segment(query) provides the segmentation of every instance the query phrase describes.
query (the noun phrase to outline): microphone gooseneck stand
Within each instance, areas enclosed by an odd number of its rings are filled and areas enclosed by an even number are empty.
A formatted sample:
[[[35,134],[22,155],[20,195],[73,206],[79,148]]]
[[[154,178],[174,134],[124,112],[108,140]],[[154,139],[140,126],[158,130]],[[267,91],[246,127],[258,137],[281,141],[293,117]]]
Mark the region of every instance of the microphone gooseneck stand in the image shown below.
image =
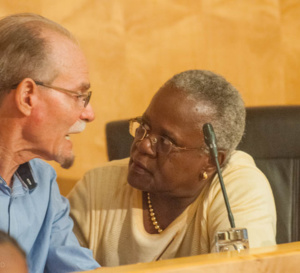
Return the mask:
[[[219,179],[223,195],[227,210],[229,220],[231,227],[231,228],[235,228],[235,224],[234,219],[229,202],[227,194],[222,175],[218,159],[218,151],[216,143],[216,139],[213,127],[210,123],[207,123],[203,125],[203,130],[205,142],[206,144],[209,148],[211,156],[216,166]]]
[[[249,248],[247,228],[236,228],[235,225],[234,219],[229,202],[219,163],[218,158],[218,151],[216,141],[216,137],[214,132],[213,127],[210,123],[203,124],[203,130],[205,142],[208,147],[210,151],[211,157],[216,166],[220,184],[225,202],[229,220],[231,228],[227,230],[220,231],[216,233],[216,243],[217,251],[225,251],[238,250],[236,251],[244,250]]]

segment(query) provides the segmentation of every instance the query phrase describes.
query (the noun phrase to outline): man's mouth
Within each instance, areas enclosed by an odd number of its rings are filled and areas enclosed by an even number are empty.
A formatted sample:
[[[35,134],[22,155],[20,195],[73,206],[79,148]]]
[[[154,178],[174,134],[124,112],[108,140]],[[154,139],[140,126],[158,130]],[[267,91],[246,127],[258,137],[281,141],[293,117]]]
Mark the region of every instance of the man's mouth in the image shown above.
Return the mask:
[[[85,129],[86,123],[86,122],[82,120],[79,120],[73,124],[69,129],[68,134],[76,134],[81,132]]]
[[[69,141],[70,141],[70,134],[77,134],[81,132],[85,129],[86,123],[86,122],[82,120],[79,120],[73,124],[70,128],[65,136],[65,139]]]

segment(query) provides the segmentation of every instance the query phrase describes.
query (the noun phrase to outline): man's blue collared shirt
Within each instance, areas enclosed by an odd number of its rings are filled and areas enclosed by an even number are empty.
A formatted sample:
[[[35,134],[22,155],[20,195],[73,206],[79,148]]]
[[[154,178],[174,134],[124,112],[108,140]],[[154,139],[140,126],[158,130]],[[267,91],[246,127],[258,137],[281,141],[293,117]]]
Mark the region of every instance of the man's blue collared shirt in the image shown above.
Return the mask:
[[[13,184],[12,189],[8,187],[5,181],[0,176],[0,206],[1,210],[0,225],[0,229],[5,231],[15,238],[27,254],[27,260],[30,272],[34,273],[51,272],[60,273],[89,270],[99,267],[99,264],[93,260],[91,250],[81,247],[72,231],[73,223],[69,216],[69,205],[68,200],[60,195],[59,189],[56,180],[56,174],[53,168],[48,164],[39,159],[35,159],[26,164],[21,165],[13,177]]]

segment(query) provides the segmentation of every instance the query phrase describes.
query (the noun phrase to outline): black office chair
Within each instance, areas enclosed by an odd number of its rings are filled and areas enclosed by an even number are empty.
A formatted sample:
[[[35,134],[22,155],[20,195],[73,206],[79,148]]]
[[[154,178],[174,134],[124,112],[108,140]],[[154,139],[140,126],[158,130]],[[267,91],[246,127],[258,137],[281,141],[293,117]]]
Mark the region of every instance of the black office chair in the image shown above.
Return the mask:
[[[127,120],[119,120],[117,121],[112,121],[107,123],[105,129],[106,133],[106,137],[107,147],[108,158],[110,161],[113,160],[122,159],[128,157],[129,157],[130,152],[130,148],[133,141],[133,137],[130,135],[129,130],[129,121]]]
[[[300,135],[300,106],[274,106],[270,107],[253,107],[247,108],[246,127],[244,136],[238,148],[252,155],[257,165],[264,173],[267,177],[271,185],[275,200],[277,212],[277,235],[276,239],[278,244],[296,241],[300,241]],[[129,133],[128,128],[129,124],[127,120],[109,122],[106,126],[107,149],[109,160],[119,159],[128,157],[130,149],[133,139]]]

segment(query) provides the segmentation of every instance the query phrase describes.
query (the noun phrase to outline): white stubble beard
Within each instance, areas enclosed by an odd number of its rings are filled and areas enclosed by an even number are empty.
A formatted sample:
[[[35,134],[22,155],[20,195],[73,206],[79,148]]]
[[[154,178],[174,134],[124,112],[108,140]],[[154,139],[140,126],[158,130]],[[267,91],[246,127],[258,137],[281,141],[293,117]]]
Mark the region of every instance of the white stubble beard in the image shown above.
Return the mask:
[[[75,156],[72,150],[71,151],[70,155],[66,156],[63,153],[63,151],[60,152],[58,156],[57,161],[60,165],[61,167],[65,169],[69,169],[73,164],[75,159]],[[86,122],[82,120],[78,120],[71,126],[68,132],[68,134],[73,134],[82,132],[85,128],[86,124]]]

